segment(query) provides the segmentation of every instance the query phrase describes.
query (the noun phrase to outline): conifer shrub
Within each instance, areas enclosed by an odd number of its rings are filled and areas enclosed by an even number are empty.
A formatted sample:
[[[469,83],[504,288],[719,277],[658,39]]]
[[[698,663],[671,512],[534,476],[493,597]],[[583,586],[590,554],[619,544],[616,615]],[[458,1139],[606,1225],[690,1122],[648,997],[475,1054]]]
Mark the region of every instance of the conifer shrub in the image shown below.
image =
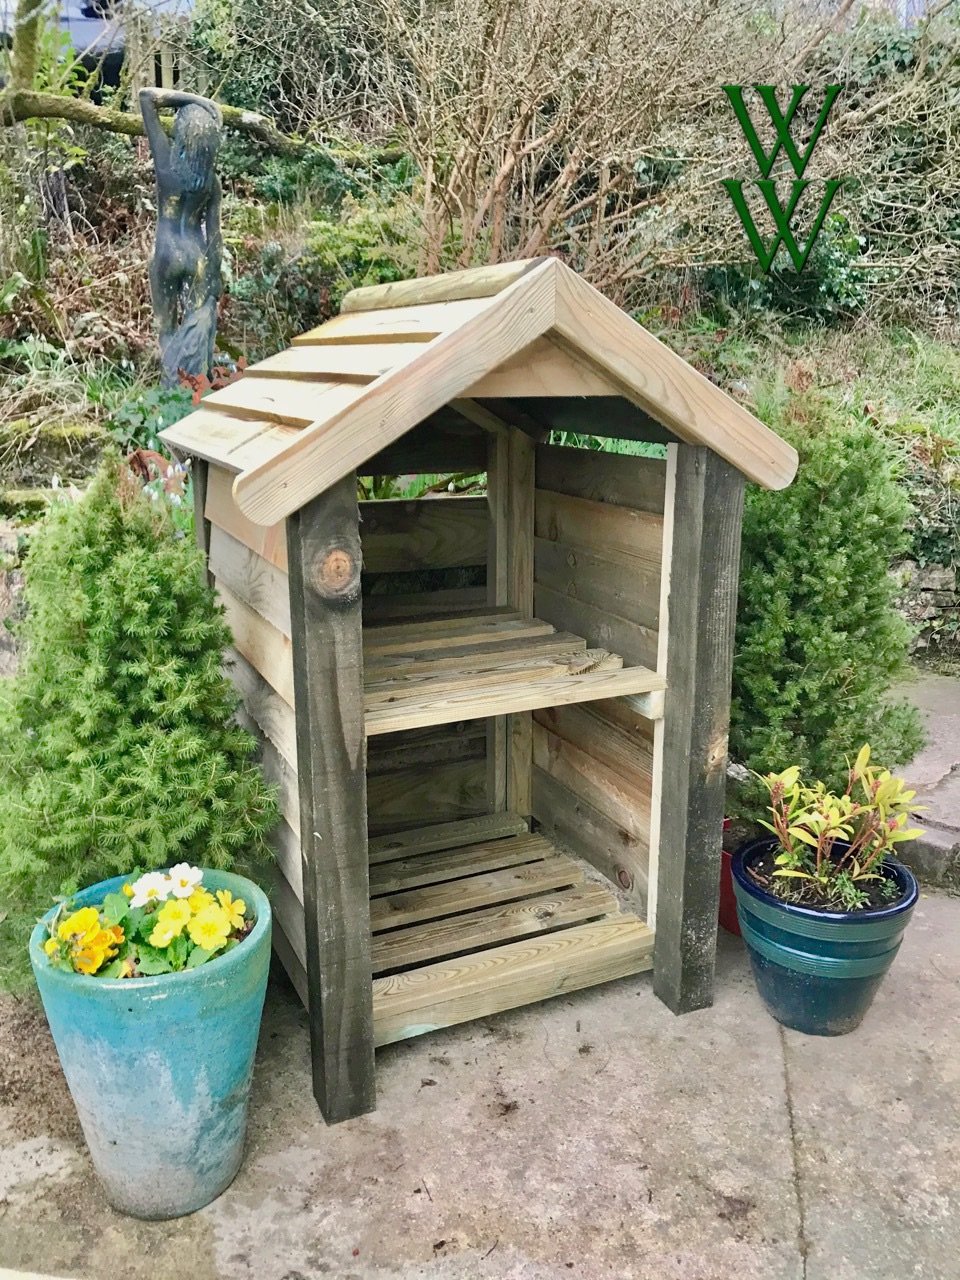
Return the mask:
[[[174,522],[168,500],[145,492],[117,457],[108,458],[81,500],[56,504],[32,539],[25,565],[26,619],[20,624],[21,664],[18,675],[0,683],[0,904],[0,979],[17,988],[28,974],[27,943],[30,927],[56,897],[111,876],[187,862],[211,868],[251,867],[265,854],[265,838],[276,818],[276,801],[253,759],[254,739],[231,721],[238,699],[220,664],[230,635],[204,574],[201,552]]]
[[[922,742],[917,709],[890,697],[891,684],[906,671],[910,629],[893,607],[896,585],[888,570],[908,541],[909,500],[897,482],[899,459],[892,446],[864,420],[841,418],[814,403],[802,429],[778,422],[773,426],[795,444],[801,457],[797,477],[789,488],[775,494],[747,486],[731,719],[731,757],[758,773],[778,772],[792,763],[836,789],[845,783],[848,757],[867,741],[876,756],[893,766],[910,760]],[[740,811],[753,816],[762,808],[760,788],[746,783],[738,792]]]

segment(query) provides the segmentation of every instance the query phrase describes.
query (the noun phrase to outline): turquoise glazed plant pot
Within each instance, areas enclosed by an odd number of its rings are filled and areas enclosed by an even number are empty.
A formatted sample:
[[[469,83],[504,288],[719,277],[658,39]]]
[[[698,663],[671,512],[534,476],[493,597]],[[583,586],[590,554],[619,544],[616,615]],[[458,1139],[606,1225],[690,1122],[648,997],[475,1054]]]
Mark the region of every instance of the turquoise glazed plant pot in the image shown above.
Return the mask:
[[[758,990],[769,1012],[783,1025],[810,1035],[830,1036],[848,1033],[860,1024],[897,952],[919,895],[916,878],[905,866],[888,857],[883,871],[896,884],[900,896],[889,906],[846,913],[821,911],[786,903],[763,889],[747,872],[753,862],[779,844],[774,837],[763,837],[742,845],[734,856],[732,869],[741,933],[748,950]]]
[[[242,1159],[252,1072],[270,961],[271,915],[267,896],[252,882],[233,874],[204,871],[203,884],[211,890],[226,889],[245,901],[257,923],[241,944],[197,968],[171,974],[120,980],[87,976],[53,967],[42,950],[54,910],[38,924],[30,940],[31,961],[51,1031],[97,1173],[112,1205],[122,1212],[144,1219],[166,1219],[194,1212],[221,1194],[236,1176]],[[77,907],[96,905],[125,884],[122,876],[85,889],[74,900]]]

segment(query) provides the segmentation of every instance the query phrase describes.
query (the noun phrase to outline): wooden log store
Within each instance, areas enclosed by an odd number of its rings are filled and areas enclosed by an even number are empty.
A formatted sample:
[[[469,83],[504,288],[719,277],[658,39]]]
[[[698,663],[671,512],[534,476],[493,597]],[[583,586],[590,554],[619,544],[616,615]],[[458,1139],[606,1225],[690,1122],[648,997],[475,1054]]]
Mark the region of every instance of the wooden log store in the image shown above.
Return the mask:
[[[791,447],[557,260],[543,259],[355,290],[336,317],[252,368],[162,435],[179,455],[193,457],[198,532],[235,641],[229,668],[243,699],[242,719],[261,739],[264,770],[280,787],[283,816],[275,840],[279,874],[274,896],[276,950],[309,1011],[315,1093],[328,1123],[375,1108],[375,1046],[652,968],[656,993],[678,1014],[712,1000],[720,853],[742,502],[746,479],[774,489],[790,483],[798,461]],[[358,477],[486,472],[486,495],[358,502]],[[661,447],[603,452],[576,446],[586,436]]]

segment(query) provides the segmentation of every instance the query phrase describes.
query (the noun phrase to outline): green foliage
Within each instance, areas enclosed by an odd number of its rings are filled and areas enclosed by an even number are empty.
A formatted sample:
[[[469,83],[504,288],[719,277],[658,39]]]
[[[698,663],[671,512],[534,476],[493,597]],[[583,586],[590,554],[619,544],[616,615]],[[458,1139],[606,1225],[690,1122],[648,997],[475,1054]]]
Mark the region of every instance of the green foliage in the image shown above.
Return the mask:
[[[827,218],[802,272],[798,273],[790,264],[786,252],[782,247],[773,268],[766,273],[755,260],[742,265],[715,268],[705,274],[704,287],[716,302],[739,313],[763,312],[774,314],[794,322],[832,323],[861,311],[867,300],[864,272],[856,264],[866,241],[850,231],[847,220],[838,214]]]
[[[401,206],[373,202],[363,205],[347,200],[340,219],[318,218],[311,224],[308,246],[310,255],[329,272],[332,279],[331,300],[336,307],[350,289],[410,278],[416,274],[416,264],[411,255],[408,238],[411,228]]]
[[[106,424],[111,435],[121,449],[126,452],[141,448],[157,451],[163,450],[158,433],[189,414],[194,409],[192,393],[184,387],[168,388],[153,384],[135,397],[123,400],[111,413]]]
[[[13,983],[24,977],[28,929],[55,896],[138,867],[161,868],[185,859],[214,869],[242,865],[263,854],[265,837],[275,819],[275,799],[252,760],[254,739],[231,722],[238,698],[220,667],[229,632],[204,578],[201,553],[174,525],[166,502],[146,496],[116,457],[110,457],[81,501],[56,503],[32,540],[25,564],[27,616],[22,627],[22,667],[0,694],[0,893],[7,914],[0,925],[0,974]]]
[[[843,784],[849,743],[869,741],[877,754],[895,764],[909,760],[922,742],[918,713],[907,704],[889,702],[890,685],[905,669],[910,630],[893,608],[895,585],[889,573],[890,562],[905,549],[908,500],[897,482],[897,459],[888,442],[861,419],[836,417],[809,396],[804,403],[810,418],[802,431],[778,421],[771,424],[794,442],[801,456],[797,479],[777,494],[750,488],[746,498],[731,729],[731,754],[758,774],[778,770],[790,761],[835,787]],[[744,795],[747,809],[759,793]]]

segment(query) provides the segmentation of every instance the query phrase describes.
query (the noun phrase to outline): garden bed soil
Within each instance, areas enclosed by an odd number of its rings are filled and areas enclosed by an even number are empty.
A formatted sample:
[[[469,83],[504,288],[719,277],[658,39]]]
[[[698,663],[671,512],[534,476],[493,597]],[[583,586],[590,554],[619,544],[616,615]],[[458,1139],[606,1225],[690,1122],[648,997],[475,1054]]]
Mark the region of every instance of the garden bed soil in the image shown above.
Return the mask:
[[[785,904],[834,912],[841,910],[835,907],[825,907],[820,897],[814,893],[806,883],[790,879],[789,897],[774,887],[778,880],[773,874],[776,869],[775,859],[779,850],[776,846],[751,860],[747,872],[759,886],[776,897]],[[884,885],[889,882],[886,877],[882,879],[863,881],[861,886],[867,898],[861,907],[854,910],[852,914],[859,910],[872,910],[892,907],[906,895],[900,894],[893,898],[884,895]],[[781,877],[780,884],[788,883]]]

